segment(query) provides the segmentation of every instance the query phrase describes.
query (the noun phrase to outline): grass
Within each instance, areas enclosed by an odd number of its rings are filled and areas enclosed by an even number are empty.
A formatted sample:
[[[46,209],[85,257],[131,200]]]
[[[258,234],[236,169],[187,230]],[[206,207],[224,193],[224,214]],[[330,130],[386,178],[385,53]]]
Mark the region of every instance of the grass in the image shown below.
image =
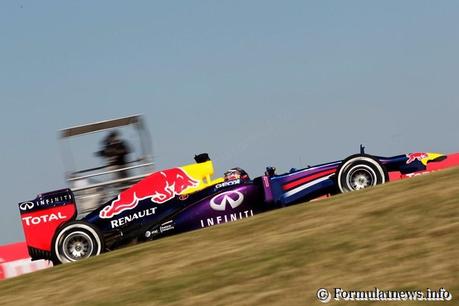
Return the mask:
[[[315,299],[317,288],[371,290],[376,287],[384,290],[437,289],[443,287],[453,294],[453,303],[459,299],[459,168],[432,174],[315,202],[303,204],[267,213],[243,220],[130,247],[77,263],[65,265],[0,282],[0,304],[15,305],[323,305]],[[342,301],[329,304],[366,305],[371,302],[346,302]],[[384,305],[400,305],[401,302],[384,302]],[[403,302],[402,305],[416,305],[416,302]]]

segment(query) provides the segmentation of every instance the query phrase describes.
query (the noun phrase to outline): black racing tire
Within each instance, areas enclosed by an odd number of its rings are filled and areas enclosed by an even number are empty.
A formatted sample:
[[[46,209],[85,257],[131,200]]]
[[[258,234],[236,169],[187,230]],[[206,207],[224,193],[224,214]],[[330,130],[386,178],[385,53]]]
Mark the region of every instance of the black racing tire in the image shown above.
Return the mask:
[[[382,164],[377,160],[371,156],[367,155],[355,155],[345,159],[337,172],[337,178],[336,176],[338,191],[344,193],[363,189],[381,184],[383,184],[388,181],[388,173]]]
[[[66,224],[60,229],[56,233],[53,245],[53,265],[64,263],[74,262],[88,258],[92,256],[96,256],[102,253],[104,249],[104,244],[101,233],[93,226],[85,222],[79,221],[76,221]]]

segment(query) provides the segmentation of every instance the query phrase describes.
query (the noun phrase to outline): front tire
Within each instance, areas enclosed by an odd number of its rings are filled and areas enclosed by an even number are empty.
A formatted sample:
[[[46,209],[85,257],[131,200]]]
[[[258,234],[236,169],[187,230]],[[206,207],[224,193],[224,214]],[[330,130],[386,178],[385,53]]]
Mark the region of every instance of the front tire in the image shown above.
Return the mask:
[[[338,188],[341,193],[349,192],[363,189],[385,183],[388,179],[387,171],[383,167],[377,160],[370,156],[366,155],[360,155],[356,156],[352,156],[345,160],[337,172],[337,182]]]
[[[53,263],[56,264],[73,262],[99,255],[103,250],[103,241],[97,229],[90,225],[90,224],[79,221],[75,221],[67,224],[57,232],[56,238],[54,242],[53,254],[54,256]]]

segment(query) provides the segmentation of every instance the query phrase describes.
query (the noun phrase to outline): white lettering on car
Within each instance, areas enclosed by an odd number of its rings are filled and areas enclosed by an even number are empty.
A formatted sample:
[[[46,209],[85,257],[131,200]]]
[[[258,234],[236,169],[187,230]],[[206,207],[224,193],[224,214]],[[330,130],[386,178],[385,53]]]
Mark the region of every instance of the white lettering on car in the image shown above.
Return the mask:
[[[64,220],[68,218],[67,217],[61,214],[63,213],[59,212],[57,213],[56,213],[34,217],[30,216],[26,217],[21,218],[25,222],[27,226],[33,225],[37,225],[42,223],[46,223],[60,220]]]
[[[221,183],[216,185],[215,188],[217,189],[225,187],[230,186],[236,185],[241,183],[240,179],[236,179],[238,180],[234,180]]]
[[[200,220],[201,229],[202,228],[212,226],[218,224],[230,222],[242,219],[248,218],[254,215],[253,211],[251,210],[246,210],[240,212],[234,213],[227,215],[221,215],[214,217],[203,219]]]
[[[137,212],[133,214],[120,218],[113,220],[111,220],[111,226],[112,228],[116,228],[131,222],[137,219],[140,219],[151,215],[155,215],[157,207],[154,207],[149,209]]]

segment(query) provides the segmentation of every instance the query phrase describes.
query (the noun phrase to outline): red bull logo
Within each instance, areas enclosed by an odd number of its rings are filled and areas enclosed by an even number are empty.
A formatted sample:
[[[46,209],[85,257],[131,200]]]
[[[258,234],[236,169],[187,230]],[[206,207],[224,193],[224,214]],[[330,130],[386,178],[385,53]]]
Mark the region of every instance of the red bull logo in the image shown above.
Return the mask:
[[[424,160],[423,159],[428,157],[428,154],[426,153],[419,152],[415,153],[411,153],[406,155],[408,159],[406,163],[407,164],[409,164],[417,160],[420,161]]]
[[[162,204],[179,195],[187,189],[191,187],[196,187],[199,185],[199,181],[195,180],[180,168],[174,168],[172,169],[156,172],[128,189],[120,193],[117,198],[108,206],[101,210],[99,216],[102,218],[110,218],[121,213],[121,212],[135,208],[141,200],[148,199],[157,204]]]

